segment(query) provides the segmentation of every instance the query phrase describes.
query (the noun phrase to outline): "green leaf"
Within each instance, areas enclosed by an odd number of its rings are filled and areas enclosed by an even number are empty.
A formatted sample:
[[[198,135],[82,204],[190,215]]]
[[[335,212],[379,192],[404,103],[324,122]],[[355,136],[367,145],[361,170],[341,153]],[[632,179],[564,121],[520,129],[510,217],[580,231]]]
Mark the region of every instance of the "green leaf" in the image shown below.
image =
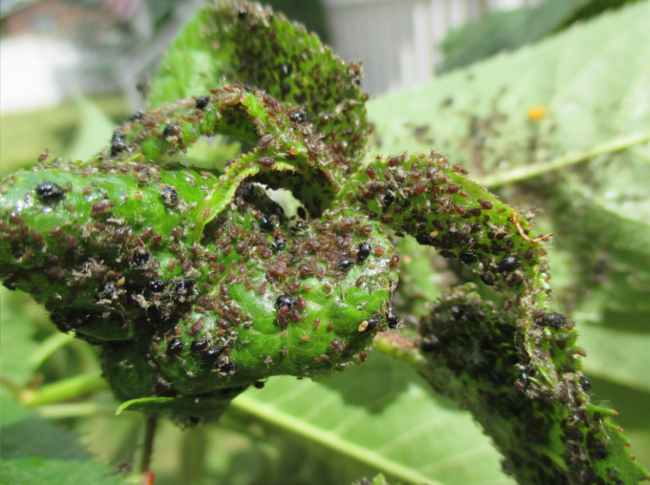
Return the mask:
[[[438,262],[444,261],[442,257],[437,256],[435,249],[421,246],[412,238],[403,238],[398,244],[396,248],[401,256],[400,265],[400,278],[396,293],[393,297],[393,304],[401,317],[411,316],[415,318],[420,318],[428,313],[428,306],[441,293],[442,288],[446,287],[449,281],[446,277],[454,278],[450,271],[445,275],[439,267],[434,266],[434,259],[438,257]]]
[[[388,485],[388,483],[383,475],[384,474],[379,474],[374,477],[375,478],[369,479],[362,479],[366,481],[355,482],[355,484],[353,485]]]
[[[378,223],[350,211],[335,209],[294,228],[262,190],[241,182],[264,165],[255,163],[267,145],[233,163],[218,181],[213,173],[143,164],[139,161],[178,152],[197,139],[196,124],[211,134],[215,127],[244,131],[256,126],[277,130],[276,148],[293,152],[286,162],[272,160],[273,170],[297,170],[304,178],[309,176],[309,144],[295,125],[284,129],[263,124],[269,116],[266,95],[235,88],[218,92],[200,108],[185,100],[135,119],[115,134],[112,146],[102,155],[118,158],[107,162],[104,157],[66,164],[51,159],[40,169],[13,174],[5,180],[2,189],[3,230],[17,237],[3,239],[0,267],[6,286],[27,289],[49,308],[58,327],[96,343],[103,343],[104,371],[118,397],[125,400],[173,395],[196,396],[249,385],[269,375],[284,374],[322,378],[358,360],[384,322],[396,266],[391,260],[393,248],[387,243]],[[318,201],[319,177],[291,179]],[[362,243],[370,244],[367,255],[357,261],[337,252],[345,247],[356,253]],[[167,123],[160,134],[151,127],[181,113],[188,118],[183,126]],[[215,217],[199,251],[192,240]],[[193,410],[182,415],[188,418],[202,417]],[[274,115],[287,115],[279,104]]]
[[[5,398],[3,393],[3,414],[8,413],[10,419],[6,423],[3,417],[2,428],[2,455],[5,460],[33,457],[48,458],[60,460],[82,460],[89,457],[78,443],[75,436],[39,418],[32,412],[25,412],[23,407],[11,399]]]
[[[18,459],[4,460],[0,463],[0,483],[23,485],[41,485],[45,484],[52,485],[127,485],[133,483],[126,478],[118,477],[113,469],[105,465],[91,461],[73,460],[60,460],[36,457]]]
[[[2,436],[1,448],[2,460],[0,464],[0,483],[23,485],[39,485],[43,484],[54,485],[86,485],[90,483],[100,485],[123,485],[129,483],[127,479],[119,476],[108,466],[92,459],[77,442],[76,436],[37,417],[32,413],[27,411],[11,399],[7,398],[3,391],[2,398],[3,421],[1,430]],[[8,415],[9,419],[4,418]]]
[[[582,289],[582,294],[561,304],[570,312],[592,293],[602,302],[597,310],[612,332],[631,319],[610,310],[614,305],[627,306],[627,312],[637,312],[632,320],[647,321],[647,292],[650,272],[650,208],[647,183],[650,178],[650,91],[650,28],[650,2],[641,2],[573,27],[559,35],[511,55],[502,55],[483,63],[439,77],[425,87],[404,93],[390,94],[369,103],[369,113],[376,126],[374,145],[366,160],[371,160],[377,152],[389,153],[406,149],[416,154],[435,148],[470,170],[470,177],[501,186],[519,171],[529,174],[516,185],[502,186],[503,199],[543,208],[552,217],[550,231],[556,234],[557,245],[568,252],[564,262],[572,273],[573,286]],[[629,378],[636,374],[636,385],[645,386],[646,377],[638,373],[647,352],[625,361],[628,369],[617,369]],[[595,361],[611,362],[606,354],[588,349],[587,369]],[[553,160],[565,160],[578,151],[593,155],[573,158],[574,167],[553,165]],[[648,331],[647,324],[634,330],[644,339]],[[609,340],[612,347],[624,348],[625,343]],[[577,313],[578,329],[585,319]],[[551,265],[552,275],[563,269]],[[607,366],[598,365],[603,373]]]
[[[435,71],[441,73],[464,67],[503,51],[513,51],[527,44],[536,42],[549,35],[565,28],[579,20],[583,20],[609,10],[637,0],[547,0],[535,7],[527,6],[511,10],[492,12],[449,33],[442,42],[444,58]]]
[[[262,390],[251,389],[234,400],[228,414],[255,419],[274,429],[278,429],[317,448],[327,451],[358,465],[364,465],[402,483],[441,485],[465,485],[489,483],[506,485],[512,483],[499,469],[499,456],[472,421],[468,413],[458,410],[452,402],[440,396],[433,396],[425,384],[410,368],[380,353],[373,352],[363,369],[353,369],[319,383],[283,377],[270,380]]]
[[[10,396],[8,389],[4,387],[0,387],[0,404],[2,408],[2,412],[0,415],[0,426],[3,427],[8,426],[32,416],[32,412],[17,404],[14,398]]]
[[[580,372],[579,349],[576,345],[576,332],[562,322],[559,326],[543,319],[534,323],[523,350],[515,333],[518,323],[508,313],[480,300],[473,290],[474,285],[460,286],[442,296],[432,307],[430,317],[420,320],[421,356],[406,347],[401,351],[399,342],[385,344],[397,356],[413,362],[436,390],[454,399],[461,407],[469,409],[475,418],[493,439],[497,448],[503,453],[507,467],[520,483],[551,483],[568,479],[569,483],[589,477],[592,482],[598,478],[604,483],[636,483],[649,476],[630,453],[628,440],[611,420],[614,411],[591,404],[587,392],[591,384]],[[561,382],[549,393],[543,365],[553,366],[561,376]]]
[[[318,135],[319,140],[334,152],[329,169],[337,183],[342,183],[357,167],[369,133],[365,104],[368,96],[360,92],[361,68],[359,63],[348,64],[332,53],[315,34],[307,32],[302,25],[291,22],[280,13],[274,14],[270,8],[233,0],[206,4],[185,27],[169,48],[153,81],[148,102],[153,107],[192,96],[207,95],[211,89],[219,89],[229,84],[243,85],[249,89],[262,89],[287,106],[298,123],[311,122],[310,131]],[[275,101],[268,101],[272,108]]]
[[[504,50],[515,50],[525,44],[535,42],[550,34],[575,14],[578,9],[590,0],[548,0],[536,7],[527,6],[511,10],[490,13],[451,32],[444,38],[441,45],[444,54],[444,58],[435,71],[441,73],[467,66],[473,63],[492,56]]]
[[[0,174],[3,176],[20,168],[37,165],[39,157],[45,149],[49,149],[51,153],[64,153],[67,147],[75,137],[78,132],[81,112],[77,103],[72,101],[61,105],[40,109],[36,111],[9,113],[0,117],[0,144],[2,148],[2,162],[0,166]],[[113,120],[122,120],[129,115],[129,108],[126,99],[118,95],[112,95],[99,98],[92,98],[92,103],[100,107],[101,111],[108,114]],[[104,139],[100,148],[111,138],[109,133],[109,137]]]
[[[64,159],[70,158],[77,159],[87,159],[92,157],[105,147],[110,138],[113,131],[114,125],[112,121],[102,110],[97,104],[84,97],[79,97],[77,101],[77,105],[80,112],[80,119],[73,139],[62,155]]]
[[[577,322],[576,327],[580,334],[580,343],[587,351],[587,357],[583,360],[584,370],[590,375],[602,377],[646,392],[650,390],[650,382],[647,371],[650,366],[650,356],[646,350],[650,344],[650,302],[644,293],[644,289],[649,287],[648,277],[643,273],[633,274],[634,269],[618,264],[600,276],[602,282],[594,288],[594,283],[575,271],[576,256],[567,250],[556,249],[550,253],[550,264],[553,269],[553,286],[559,296],[559,307],[570,311],[571,318]],[[629,291],[631,284],[638,291]],[[606,258],[604,251],[601,257]]]
[[[628,323],[634,313],[607,313],[596,311],[588,311],[585,305],[574,312],[573,318],[586,323],[579,325],[580,337],[580,342],[588,352],[588,356],[584,361],[584,368],[586,372],[598,376],[638,389],[650,392],[650,377],[647,372],[650,365],[650,357],[647,352],[650,347],[650,331],[643,332],[633,331],[617,328],[615,322]],[[647,327],[648,317],[648,312],[637,315],[643,319]]]
[[[476,177],[499,181],[499,174],[541,163],[576,150],[584,150],[625,136],[641,134],[637,144],[625,150],[615,149],[587,162],[580,169],[555,172],[556,178],[535,178],[525,192],[534,194],[545,208],[554,208],[559,240],[568,242],[578,254],[585,253],[585,271],[594,267],[592,254],[602,250],[621,263],[634,264],[634,271],[650,271],[650,251],[646,243],[650,238],[650,202],[644,182],[650,178],[648,138],[642,135],[650,134],[650,96],[646,88],[650,83],[650,31],[646,28],[650,14],[650,3],[643,2],[569,30],[563,34],[510,56],[501,56],[484,64],[450,74],[419,90],[389,96],[370,104],[371,118],[375,118],[382,151],[396,148],[423,151],[434,145],[450,159],[467,165]],[[526,113],[535,106],[540,106],[538,113]],[[431,144],[416,133],[432,137]],[[536,121],[527,118],[527,114],[532,117],[545,115]],[[554,188],[552,182],[558,179],[560,183]]]
[[[625,134],[646,133],[649,129],[646,111],[642,109],[646,102],[643,78],[647,75],[648,31],[645,27],[650,13],[650,3],[643,2],[576,27],[534,46],[510,55],[502,55],[483,63],[439,77],[424,87],[406,92],[387,94],[368,103],[370,117],[375,125],[375,145],[365,160],[370,160],[378,153],[395,153],[404,150],[420,153],[436,148],[450,159],[471,169],[474,177],[493,175],[565,154],[570,151],[592,147]],[[539,114],[543,117],[535,122],[528,118],[528,109],[537,106],[544,108]],[[620,119],[613,117],[619,107],[623,108]]]
[[[38,347],[37,342],[33,339],[37,329],[35,324],[39,314],[41,319],[45,316],[42,309],[37,307],[29,297],[22,292],[11,292],[4,287],[0,287],[0,321],[2,336],[0,343],[0,351],[2,355],[2,376],[17,385],[25,385],[31,380],[39,362],[29,358]]]
[[[650,416],[647,411],[650,407],[650,393],[641,391],[612,381],[591,376],[593,394],[621,413],[615,419],[625,430],[625,434],[629,437],[635,455],[642,466],[650,469]]]

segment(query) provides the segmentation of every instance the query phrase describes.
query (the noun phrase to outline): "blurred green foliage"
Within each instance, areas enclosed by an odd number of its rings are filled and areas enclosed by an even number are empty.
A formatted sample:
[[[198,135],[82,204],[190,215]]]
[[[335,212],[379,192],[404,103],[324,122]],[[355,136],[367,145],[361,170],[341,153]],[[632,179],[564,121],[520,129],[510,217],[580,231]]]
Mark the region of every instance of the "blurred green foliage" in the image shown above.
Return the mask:
[[[576,22],[586,20],[607,10],[618,8],[628,3],[634,3],[640,0],[546,0],[535,6],[526,6],[510,10],[491,12],[449,33],[442,42],[444,58],[435,71],[439,74],[467,66],[503,51],[513,51],[527,44],[531,44],[568,27]]]

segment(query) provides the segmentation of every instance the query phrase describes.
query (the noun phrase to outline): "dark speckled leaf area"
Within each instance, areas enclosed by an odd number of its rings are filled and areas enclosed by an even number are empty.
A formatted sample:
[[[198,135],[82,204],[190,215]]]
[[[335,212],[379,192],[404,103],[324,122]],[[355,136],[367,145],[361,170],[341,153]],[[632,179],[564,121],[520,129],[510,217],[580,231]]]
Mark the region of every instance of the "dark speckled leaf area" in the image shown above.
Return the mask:
[[[284,375],[319,380],[364,361],[377,333],[404,342],[392,331],[402,326],[390,303],[398,283],[399,257],[392,238],[407,236],[478,273],[484,285],[504,297],[498,310],[466,286],[440,298],[420,325],[420,336],[409,343],[417,368],[435,388],[471,411],[506,459],[508,471],[523,484],[633,484],[647,476],[635,462],[619,429],[609,421],[613,411],[591,406],[573,325],[565,316],[548,310],[547,236],[532,232],[532,214],[515,210],[469,178],[468,170],[435,152],[379,157],[362,165],[369,133],[364,96],[359,90],[360,65],[344,63],[302,27],[260,5],[227,0],[204,6],[171,46],[152,85],[148,109],[116,129],[107,147],[91,160],[65,162],[45,152],[38,168],[14,173],[0,182],[0,277],[7,288],[25,290],[48,309],[56,326],[99,347],[105,376],[124,408],[163,415],[186,425],[217,419],[239,393],[269,376]],[[199,138],[224,135],[248,142],[252,149],[227,162],[223,171],[203,171],[177,163]],[[289,217],[267,189],[287,189],[302,205],[297,217]]]
[[[103,343],[106,375],[120,398],[129,399],[152,395],[202,395],[226,388],[244,387],[270,375],[285,374],[308,377],[323,377],[360,359],[360,354],[371,341],[376,329],[358,330],[363,321],[375,317],[383,322],[396,272],[391,265],[392,249],[375,221],[346,210],[329,210],[296,233],[295,225],[268,209],[275,206],[263,193],[245,185],[215,221],[206,227],[202,244],[190,243],[202,197],[217,177],[187,169],[161,169],[156,165],[99,161],[90,164],[64,165],[56,163],[32,171],[15,174],[2,183],[2,250],[12,258],[1,265],[5,286],[26,290],[45,304],[62,331],[72,331],[93,343]],[[356,258],[360,244],[369,243],[375,252],[358,264]],[[61,195],[38,195],[44,182],[61,188]]]

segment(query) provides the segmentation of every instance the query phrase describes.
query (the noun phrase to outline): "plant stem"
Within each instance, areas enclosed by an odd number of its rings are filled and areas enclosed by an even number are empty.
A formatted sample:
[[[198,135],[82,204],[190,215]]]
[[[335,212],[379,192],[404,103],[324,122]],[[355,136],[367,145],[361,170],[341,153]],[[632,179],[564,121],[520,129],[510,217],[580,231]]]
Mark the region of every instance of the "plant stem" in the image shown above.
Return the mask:
[[[415,368],[419,368],[422,364],[426,365],[426,360],[422,357],[413,341],[398,335],[381,332],[378,332],[373,343],[376,349],[392,357],[402,361],[410,365]]]
[[[643,133],[614,139],[602,144],[586,150],[571,152],[553,159],[547,162],[541,162],[507,171],[494,175],[486,177],[477,182],[491,188],[535,177],[545,173],[551,172],[567,166],[579,163],[598,156],[627,149],[633,146],[650,140],[650,132]]]
[[[142,475],[151,470],[150,469],[153,452],[155,435],[159,418],[155,415],[147,415],[145,418],[145,425],[142,443],[141,442],[140,449],[138,460],[137,459],[138,464],[135,470],[138,475]]]
[[[426,360],[420,351],[419,346],[414,343],[414,341],[394,334],[379,332],[376,336],[373,343],[376,349],[396,359],[408,364],[426,381],[436,390],[435,381],[433,375],[434,371],[431,366]]]
[[[108,384],[101,376],[91,373],[72,377],[46,385],[35,391],[24,389],[20,392],[20,400],[26,405],[30,407],[35,407],[59,402],[77,398],[92,392],[108,389]]]
[[[207,448],[207,443],[206,426],[196,426],[196,427],[185,430],[183,440],[181,454],[181,472],[186,481],[193,483],[199,483],[205,474],[205,467]]]
[[[57,350],[74,340],[74,335],[59,332],[55,332],[39,344],[35,351],[34,351],[29,355],[28,360],[34,367],[36,369],[49,357]]]

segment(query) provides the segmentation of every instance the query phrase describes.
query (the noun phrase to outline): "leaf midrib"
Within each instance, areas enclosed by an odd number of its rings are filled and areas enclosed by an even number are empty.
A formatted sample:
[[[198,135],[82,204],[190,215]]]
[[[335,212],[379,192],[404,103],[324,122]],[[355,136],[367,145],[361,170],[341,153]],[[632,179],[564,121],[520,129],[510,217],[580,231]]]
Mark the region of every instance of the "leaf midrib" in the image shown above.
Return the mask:
[[[332,432],[324,430],[282,411],[270,404],[263,404],[245,395],[241,395],[232,402],[232,407],[253,416],[274,426],[285,430],[340,453],[401,480],[416,484],[445,485],[379,454],[375,451],[369,450],[339,436]]]

